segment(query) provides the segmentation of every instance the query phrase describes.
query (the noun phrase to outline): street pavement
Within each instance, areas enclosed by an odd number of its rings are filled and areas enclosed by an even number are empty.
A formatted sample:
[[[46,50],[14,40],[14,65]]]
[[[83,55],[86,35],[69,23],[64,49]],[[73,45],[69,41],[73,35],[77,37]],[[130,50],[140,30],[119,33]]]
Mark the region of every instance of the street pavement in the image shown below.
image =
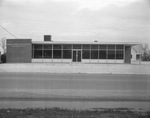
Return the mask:
[[[106,98],[104,97],[115,98],[128,98],[139,99],[150,100],[150,75],[132,75],[130,74],[126,75],[120,74],[122,75],[116,74],[81,74],[69,73],[71,74],[65,73],[67,74],[57,73],[24,73],[26,72],[20,73],[16,72],[12,73],[8,72],[3,72],[5,73],[0,73],[0,98],[5,97],[44,97],[48,98],[55,97],[53,98],[74,97],[85,97],[90,98],[101,97]]]

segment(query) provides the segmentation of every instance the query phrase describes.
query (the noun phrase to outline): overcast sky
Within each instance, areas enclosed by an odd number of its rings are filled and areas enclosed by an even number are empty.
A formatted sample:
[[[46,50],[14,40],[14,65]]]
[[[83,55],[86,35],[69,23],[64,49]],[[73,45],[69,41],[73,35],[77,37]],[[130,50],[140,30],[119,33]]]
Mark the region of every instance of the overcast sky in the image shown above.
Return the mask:
[[[92,41],[96,40],[100,41],[121,42],[135,42],[150,43],[150,0],[0,0],[0,24],[13,34],[18,38],[32,38],[35,42],[35,40],[42,41],[44,34],[48,35],[48,34],[52,35],[52,39],[55,41],[76,40],[77,41]],[[14,38],[6,32],[0,27],[0,37]]]

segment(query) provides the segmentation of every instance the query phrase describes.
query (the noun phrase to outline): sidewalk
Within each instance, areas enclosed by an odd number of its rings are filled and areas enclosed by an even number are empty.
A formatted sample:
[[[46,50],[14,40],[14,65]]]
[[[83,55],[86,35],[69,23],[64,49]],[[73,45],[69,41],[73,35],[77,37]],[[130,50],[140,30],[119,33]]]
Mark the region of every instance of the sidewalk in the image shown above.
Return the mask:
[[[144,64],[92,64],[74,63],[27,63],[15,64],[7,63],[5,64],[0,64],[0,72],[33,72],[58,73],[79,73],[104,74],[150,74],[150,66],[149,62],[148,64],[142,63]]]

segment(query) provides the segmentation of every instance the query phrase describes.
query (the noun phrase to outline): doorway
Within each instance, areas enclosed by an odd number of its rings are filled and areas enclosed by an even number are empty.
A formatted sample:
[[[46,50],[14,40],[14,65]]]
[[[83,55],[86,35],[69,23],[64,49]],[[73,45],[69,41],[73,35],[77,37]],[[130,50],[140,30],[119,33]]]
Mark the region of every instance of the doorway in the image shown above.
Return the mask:
[[[81,50],[73,50],[73,54],[72,59],[73,62],[81,62]]]

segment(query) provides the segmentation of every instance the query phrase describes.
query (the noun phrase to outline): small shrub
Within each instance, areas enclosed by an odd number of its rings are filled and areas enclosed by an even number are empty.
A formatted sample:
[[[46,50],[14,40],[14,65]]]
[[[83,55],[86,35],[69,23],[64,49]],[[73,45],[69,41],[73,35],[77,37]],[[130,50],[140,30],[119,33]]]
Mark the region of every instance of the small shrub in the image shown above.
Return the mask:
[[[2,54],[1,57],[1,61],[2,63],[6,63],[6,54]]]

